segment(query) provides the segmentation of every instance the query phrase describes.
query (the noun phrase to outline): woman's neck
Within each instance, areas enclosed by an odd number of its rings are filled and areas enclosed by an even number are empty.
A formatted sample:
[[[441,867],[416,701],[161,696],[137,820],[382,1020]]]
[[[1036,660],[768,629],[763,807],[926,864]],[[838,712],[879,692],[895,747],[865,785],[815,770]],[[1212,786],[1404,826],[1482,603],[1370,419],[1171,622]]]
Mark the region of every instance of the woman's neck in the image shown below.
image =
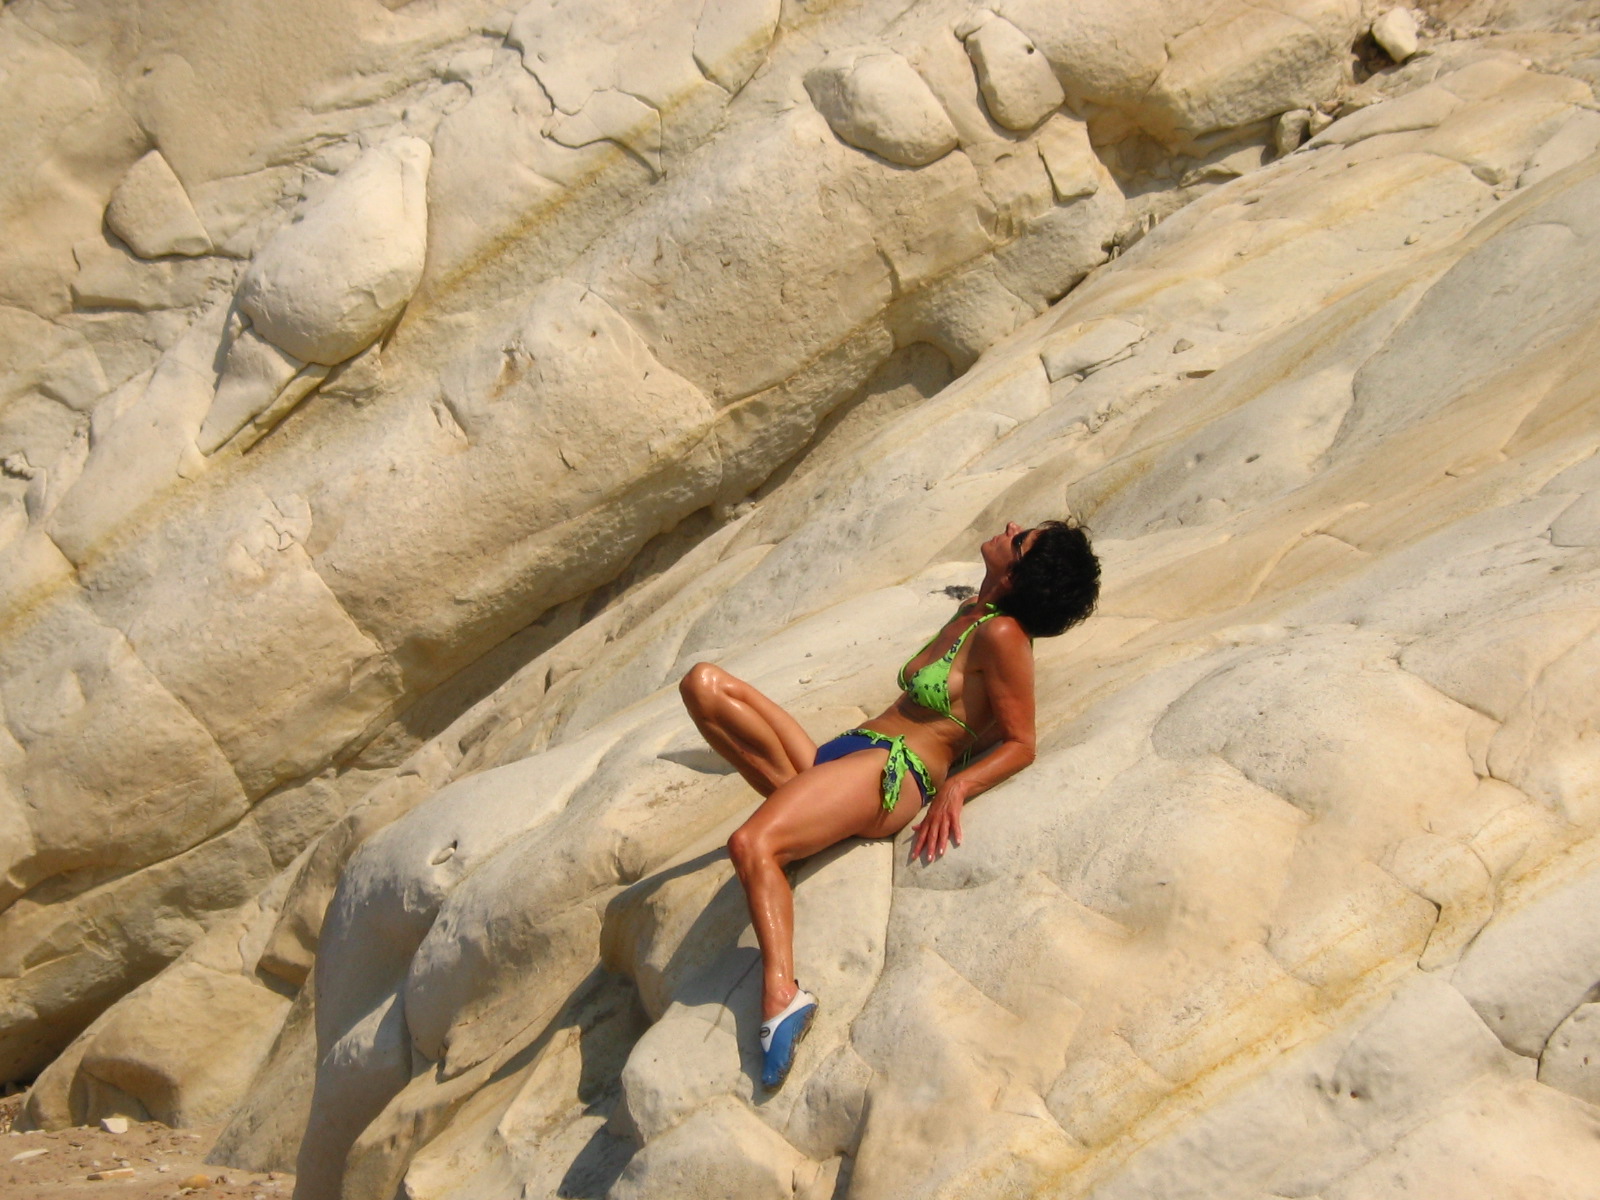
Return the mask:
[[[1004,574],[998,575],[992,571],[988,571],[977,592],[976,599],[986,605],[997,605],[999,601],[1009,590],[1009,582]]]

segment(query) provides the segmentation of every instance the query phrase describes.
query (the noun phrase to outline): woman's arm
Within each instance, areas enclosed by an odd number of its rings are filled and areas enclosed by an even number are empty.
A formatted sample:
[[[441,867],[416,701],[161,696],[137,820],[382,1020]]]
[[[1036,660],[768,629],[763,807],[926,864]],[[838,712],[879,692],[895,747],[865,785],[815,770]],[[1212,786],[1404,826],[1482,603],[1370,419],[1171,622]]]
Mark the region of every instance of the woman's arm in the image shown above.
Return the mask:
[[[980,676],[993,717],[994,750],[965,770],[948,775],[917,829],[911,856],[931,861],[941,857],[951,843],[961,842],[961,814],[964,803],[1027,767],[1035,759],[1036,745],[1033,660],[1030,640],[1015,619],[1002,616],[985,623],[975,634],[966,672],[968,688]]]

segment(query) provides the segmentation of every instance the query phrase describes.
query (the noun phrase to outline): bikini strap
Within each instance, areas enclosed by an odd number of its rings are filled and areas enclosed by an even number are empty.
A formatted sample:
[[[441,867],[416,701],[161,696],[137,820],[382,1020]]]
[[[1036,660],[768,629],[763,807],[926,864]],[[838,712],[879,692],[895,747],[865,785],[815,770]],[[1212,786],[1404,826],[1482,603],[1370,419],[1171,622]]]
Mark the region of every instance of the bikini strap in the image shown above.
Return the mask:
[[[943,657],[952,663],[960,648],[973,631],[986,622],[1002,614],[1000,610],[993,605],[986,602],[985,607],[989,610],[970,625],[961,633]]]

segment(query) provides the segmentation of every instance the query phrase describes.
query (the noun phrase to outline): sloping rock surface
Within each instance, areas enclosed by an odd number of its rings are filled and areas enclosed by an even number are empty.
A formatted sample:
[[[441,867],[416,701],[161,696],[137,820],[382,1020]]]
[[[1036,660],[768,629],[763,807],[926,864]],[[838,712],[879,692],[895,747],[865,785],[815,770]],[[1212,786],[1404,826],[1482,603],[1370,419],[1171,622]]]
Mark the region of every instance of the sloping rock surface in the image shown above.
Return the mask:
[[[1528,188],[1499,190],[1474,170],[1475,105],[1431,128],[1304,151],[1195,202],[940,394],[841,454],[825,475],[796,475],[655,583],[650,616],[611,628],[604,660],[575,670],[533,703],[508,698],[522,729],[477,742],[448,787],[365,844],[345,871],[322,934],[317,999],[325,1049],[317,1103],[367,1105],[341,1172],[333,1143],[307,1141],[299,1164],[304,1195],[347,1194],[487,1195],[498,1177],[558,1181],[588,1165],[618,1172],[610,1195],[764,1193],[826,1195],[842,1171],[856,1196],[1385,1194],[1412,1171],[1446,1190],[1506,1175],[1535,1146],[1553,1194],[1583,1195],[1595,1116],[1546,1045],[1599,979],[1578,912],[1594,877],[1594,763],[1579,750],[1592,701],[1570,689],[1593,650],[1593,538],[1553,532],[1594,478],[1592,267],[1600,160],[1585,160]],[[1039,644],[1042,756],[1032,769],[972,807],[966,845],[933,868],[861,845],[814,864],[797,885],[800,973],[824,998],[823,1016],[782,1094],[755,1092],[753,946],[719,842],[748,807],[747,792],[706,759],[669,686],[693,660],[712,656],[800,712],[819,736],[885,701],[895,662],[976,572],[960,561],[1002,514],[1033,520],[1068,507],[1092,523],[1108,564],[1101,614],[1066,639]],[[1144,333],[1105,339],[1104,358],[1049,378],[1062,331],[1106,319]],[[617,1083],[585,1078],[580,1065],[636,1038]],[[1527,155],[1552,126],[1528,99]],[[402,1058],[379,1050],[400,1013]],[[564,1113],[550,1097],[561,1071],[573,1087]]]
[[[298,1166],[298,1196],[1236,1196],[1593,1195],[1597,1118],[1587,1057],[1600,964],[1586,918],[1600,874],[1595,714],[1600,178],[1591,72],[1600,38],[1540,14],[1440,12],[1419,54],[1354,86],[1347,55],[1378,13],[1343,4],[1043,6],[1019,0],[989,12],[603,4],[563,21],[548,4],[351,17],[390,48],[386,90],[338,93],[338,55],[304,64],[331,91],[302,136],[334,187],[252,201],[233,142],[174,134],[159,147],[219,256],[265,255],[379,145],[428,144],[428,249],[404,316],[340,366],[301,355],[228,311],[238,279],[221,269],[165,346],[113,354],[129,334],[167,338],[143,309],[107,335],[51,276],[96,229],[58,206],[27,248],[9,407],[27,417],[0,653],[8,907],[0,919],[0,1035],[39,1124],[125,1113],[187,1122],[235,1112],[220,1153],[248,1166]],[[1092,527],[1107,568],[1100,613],[1065,637],[1038,643],[1039,761],[969,809],[966,844],[932,867],[905,861],[906,844],[844,844],[797,874],[798,969],[824,1007],[783,1092],[755,1089],[756,949],[722,845],[753,799],[687,723],[674,684],[694,661],[718,660],[828,736],[891,700],[894,668],[976,580],[975,545],[999,523],[1071,512]],[[94,129],[101,205],[149,148],[110,116]],[[915,73],[921,123],[895,125],[862,62]],[[911,166],[858,131],[934,128],[955,146]],[[61,62],[43,7],[17,3],[10,53]],[[58,75],[162,112],[107,64]],[[1069,107],[1041,118],[1045,81],[1017,61],[1043,54]],[[1274,159],[1282,127],[1316,135]],[[324,136],[348,110],[365,132]]]

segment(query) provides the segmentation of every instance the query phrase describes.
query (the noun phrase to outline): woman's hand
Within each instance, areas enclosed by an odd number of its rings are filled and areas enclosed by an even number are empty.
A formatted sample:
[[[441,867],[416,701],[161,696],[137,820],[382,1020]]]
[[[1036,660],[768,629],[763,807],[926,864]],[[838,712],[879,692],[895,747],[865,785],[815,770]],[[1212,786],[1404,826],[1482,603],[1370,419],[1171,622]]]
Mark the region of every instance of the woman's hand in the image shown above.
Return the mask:
[[[940,788],[922,821],[917,827],[911,853],[911,860],[922,859],[926,864],[935,861],[950,848],[959,845],[962,839],[961,816],[965,800],[964,790],[953,776]]]
[[[964,770],[948,775],[916,831],[910,856],[930,864],[962,840],[961,817],[964,804],[1033,763],[1036,751],[1033,673],[1031,641],[1012,617],[997,617],[978,628],[967,669],[968,687],[974,676],[982,675],[993,715],[994,749]]]

